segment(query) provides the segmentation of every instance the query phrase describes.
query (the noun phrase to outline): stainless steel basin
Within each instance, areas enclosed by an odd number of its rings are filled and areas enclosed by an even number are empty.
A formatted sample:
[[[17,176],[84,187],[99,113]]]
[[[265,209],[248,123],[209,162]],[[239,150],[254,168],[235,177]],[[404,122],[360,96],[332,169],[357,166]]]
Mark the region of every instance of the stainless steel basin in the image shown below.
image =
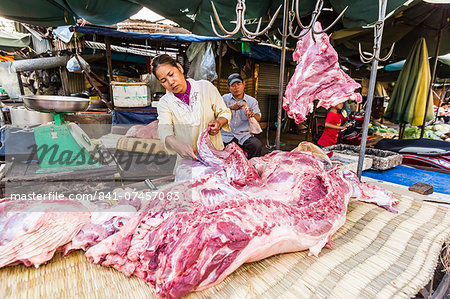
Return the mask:
[[[69,112],[79,112],[86,111],[91,100],[83,98],[75,97],[62,96],[42,95],[32,95],[30,96],[24,96],[23,101],[25,106],[30,109],[42,112],[54,113]]]

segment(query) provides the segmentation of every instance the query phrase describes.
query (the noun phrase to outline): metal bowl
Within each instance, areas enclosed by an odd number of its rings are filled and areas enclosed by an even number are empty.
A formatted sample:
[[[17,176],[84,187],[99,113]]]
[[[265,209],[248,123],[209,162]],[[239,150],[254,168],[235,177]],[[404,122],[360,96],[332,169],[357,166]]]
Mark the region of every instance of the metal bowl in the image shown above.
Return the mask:
[[[62,96],[42,95],[32,95],[30,96],[24,96],[23,101],[25,106],[30,109],[42,112],[54,113],[71,112],[79,112],[86,111],[91,100],[83,98],[75,97]]]

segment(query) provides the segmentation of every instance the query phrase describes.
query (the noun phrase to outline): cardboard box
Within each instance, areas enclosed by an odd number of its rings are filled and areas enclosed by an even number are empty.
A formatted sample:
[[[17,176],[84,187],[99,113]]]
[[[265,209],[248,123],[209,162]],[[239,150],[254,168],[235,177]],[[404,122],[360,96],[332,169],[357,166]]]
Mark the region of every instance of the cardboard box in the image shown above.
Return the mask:
[[[151,103],[151,93],[150,88],[148,84],[144,82],[131,83],[119,82],[111,82],[113,96],[113,100],[114,106],[119,107],[124,107],[128,108],[137,107],[148,107]]]

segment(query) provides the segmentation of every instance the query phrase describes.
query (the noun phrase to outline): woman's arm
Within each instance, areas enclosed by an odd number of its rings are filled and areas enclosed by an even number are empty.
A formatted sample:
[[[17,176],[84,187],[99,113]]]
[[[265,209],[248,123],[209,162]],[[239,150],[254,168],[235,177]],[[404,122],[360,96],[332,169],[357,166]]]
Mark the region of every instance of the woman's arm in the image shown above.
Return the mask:
[[[342,126],[335,125],[331,123],[327,122],[326,121],[325,126],[326,128],[335,129],[342,130],[350,126],[352,125],[349,123],[346,124]]]
[[[183,158],[189,158],[196,159],[196,156],[193,149],[191,145],[176,139],[175,136],[171,135],[172,136],[167,136],[165,139],[165,143],[168,145]]]
[[[220,125],[220,127],[226,131],[230,131],[229,122],[231,119],[231,111],[226,105],[222,97],[216,87],[212,83],[208,82],[209,93],[211,101],[211,108],[213,109],[215,118],[218,123],[217,125]],[[212,124],[212,120],[209,124],[210,125]],[[212,136],[211,130],[210,133]],[[219,132],[217,131],[216,135]]]

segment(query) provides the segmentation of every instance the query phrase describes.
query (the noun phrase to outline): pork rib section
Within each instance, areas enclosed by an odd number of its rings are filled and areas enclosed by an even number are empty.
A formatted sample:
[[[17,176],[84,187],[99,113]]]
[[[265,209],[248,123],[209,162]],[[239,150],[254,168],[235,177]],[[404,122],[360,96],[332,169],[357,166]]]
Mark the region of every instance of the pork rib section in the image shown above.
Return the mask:
[[[308,33],[303,37],[299,39],[293,58],[297,63],[295,71],[287,86],[283,102],[283,107],[287,112],[289,117],[295,120],[296,123],[301,123],[306,119],[306,115],[312,111],[314,107],[313,100],[319,100],[317,105],[328,109],[329,108],[350,99],[361,102],[362,98],[360,94],[353,92],[361,86],[341,70],[338,61],[338,55],[329,42],[329,38],[326,33],[319,34],[315,34],[315,42],[312,37],[312,33]],[[320,23],[316,21],[316,32],[322,29]]]
[[[318,255],[322,248],[329,243],[330,237],[344,224],[347,206],[352,190],[350,183],[343,179],[338,169],[327,169],[324,164],[310,153],[304,152],[289,153],[278,151],[252,162],[258,164],[256,168],[247,160],[240,149],[232,144],[220,153],[211,146],[206,133],[201,135],[199,142],[203,143],[199,154],[204,161],[211,165],[222,165],[223,169],[212,175],[204,175],[189,181],[176,183],[160,191],[165,196],[165,200],[153,201],[133,218],[118,232],[88,250],[86,254],[93,262],[116,268],[129,276],[135,275],[150,284],[158,298],[178,298],[191,291],[204,289],[218,283],[244,263],[259,260],[275,254],[309,249],[311,254]],[[176,192],[180,195],[177,201],[169,200],[168,194]]]

